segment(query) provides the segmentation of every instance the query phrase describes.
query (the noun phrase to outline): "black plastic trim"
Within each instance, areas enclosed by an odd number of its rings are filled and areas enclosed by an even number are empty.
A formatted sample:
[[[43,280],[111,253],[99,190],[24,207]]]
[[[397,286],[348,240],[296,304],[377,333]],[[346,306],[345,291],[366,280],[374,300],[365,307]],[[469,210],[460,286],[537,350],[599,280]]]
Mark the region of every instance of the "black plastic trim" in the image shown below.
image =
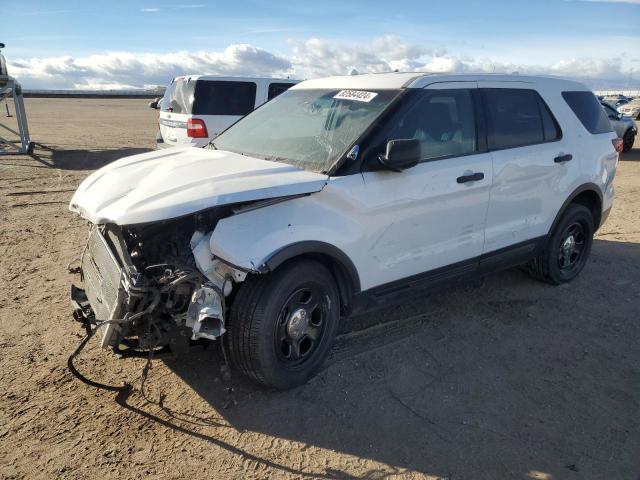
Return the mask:
[[[548,233],[551,234],[568,206],[570,205],[577,196],[587,191],[591,191],[595,192],[598,196],[600,201],[600,205],[602,208],[603,201],[603,197],[602,193],[600,189],[596,184],[591,183],[587,183],[580,186],[573,191],[567,198],[559,210],[550,228]],[[594,222],[598,221],[595,225],[596,231],[602,223],[602,215],[600,212],[600,220],[594,218]]]
[[[409,301],[419,295],[451,286],[476,278],[523,264],[539,255],[546,245],[549,236],[545,235],[509,246],[466,260],[401,279],[368,289],[357,295],[354,299],[353,310],[359,313],[380,306]]]
[[[524,263],[540,254],[546,245],[548,237],[549,236],[545,235],[512,245],[483,254],[479,258],[479,265],[478,272],[482,275],[510,268]]]
[[[286,261],[292,258],[307,254],[322,254],[330,257],[341,265],[348,274],[352,289],[352,293],[359,293],[361,287],[359,275],[355,266],[349,257],[340,249],[328,243],[319,241],[302,241],[285,246],[268,257],[258,269],[260,273],[267,273],[273,270]]]

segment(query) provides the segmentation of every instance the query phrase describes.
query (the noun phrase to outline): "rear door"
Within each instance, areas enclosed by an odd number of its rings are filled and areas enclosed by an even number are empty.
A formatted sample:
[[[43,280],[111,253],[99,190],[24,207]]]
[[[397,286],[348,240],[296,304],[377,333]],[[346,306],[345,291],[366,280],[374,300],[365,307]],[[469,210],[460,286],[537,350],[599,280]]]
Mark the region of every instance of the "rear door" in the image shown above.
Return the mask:
[[[550,109],[532,85],[524,82],[496,82],[480,81],[479,85],[484,101],[488,135],[487,142],[491,154],[493,169],[493,184],[491,191],[485,237],[485,254],[522,243],[522,256],[527,257],[535,246],[531,241],[546,234],[553,217],[566,198],[579,169],[578,160],[573,160],[569,142],[562,137],[562,132]]]
[[[475,82],[434,83],[421,91],[411,92],[416,98],[406,107],[392,118],[378,140],[374,142],[376,152],[383,152],[387,140],[417,138],[421,144],[421,163],[400,173],[377,168],[374,157],[365,159],[373,170],[364,172],[363,198],[366,206],[361,223],[368,229],[361,251],[367,258],[362,263],[369,269],[362,278],[375,279],[375,283],[383,284],[451,265],[444,273],[436,272],[420,278],[430,282],[474,271],[483,248],[485,222],[492,179],[491,159],[478,135],[479,130],[474,113],[477,107]]]
[[[252,81],[222,80],[198,80],[195,88],[192,114],[192,118],[204,120],[208,135],[206,140],[200,140],[203,145],[241,118],[255,109],[258,90],[256,82]]]

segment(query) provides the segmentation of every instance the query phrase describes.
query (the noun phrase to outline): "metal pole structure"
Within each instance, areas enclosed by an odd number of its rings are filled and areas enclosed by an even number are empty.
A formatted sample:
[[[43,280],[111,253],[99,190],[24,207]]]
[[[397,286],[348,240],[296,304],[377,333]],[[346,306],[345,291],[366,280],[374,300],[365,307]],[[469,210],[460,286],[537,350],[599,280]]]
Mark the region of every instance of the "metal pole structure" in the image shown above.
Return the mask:
[[[4,56],[0,53],[0,101],[5,100],[5,105],[7,117],[11,117],[8,106],[7,99],[10,95],[14,102],[14,107],[18,128],[18,132],[13,131],[12,129],[1,124],[0,126],[12,133],[18,134],[20,141],[19,146],[14,143],[3,138],[1,143],[15,148],[15,151],[0,150],[0,155],[5,154],[32,154],[34,146],[30,139],[27,119],[21,85],[16,79],[8,75]],[[4,44],[0,43],[0,49],[4,48]]]

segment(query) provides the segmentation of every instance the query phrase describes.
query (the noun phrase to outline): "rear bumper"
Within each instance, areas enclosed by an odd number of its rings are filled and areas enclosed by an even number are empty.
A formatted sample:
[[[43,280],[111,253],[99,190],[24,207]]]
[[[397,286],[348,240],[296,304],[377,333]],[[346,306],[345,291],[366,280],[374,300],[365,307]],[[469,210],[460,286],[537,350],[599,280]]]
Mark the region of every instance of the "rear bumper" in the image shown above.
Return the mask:
[[[156,138],[156,149],[162,149],[169,148],[172,146],[166,143],[165,143],[160,131],[157,131]]]

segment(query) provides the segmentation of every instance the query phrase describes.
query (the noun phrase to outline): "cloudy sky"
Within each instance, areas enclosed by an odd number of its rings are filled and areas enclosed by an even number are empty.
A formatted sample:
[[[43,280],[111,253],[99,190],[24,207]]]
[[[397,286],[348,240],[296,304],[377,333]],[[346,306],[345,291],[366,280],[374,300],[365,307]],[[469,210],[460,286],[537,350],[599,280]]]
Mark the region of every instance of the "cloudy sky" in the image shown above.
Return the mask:
[[[480,2],[476,0],[439,1],[387,0],[352,1],[344,0],[288,1],[245,0],[186,3],[159,1],[84,1],[20,0],[2,12],[0,41],[7,44],[5,51],[11,74],[19,78],[25,88],[135,88],[167,84],[174,75],[187,74],[259,75],[304,78],[347,73],[353,69],[362,72],[400,71],[459,72],[470,71],[551,74],[583,79],[595,89],[618,88],[640,88],[640,0],[501,0]]]

